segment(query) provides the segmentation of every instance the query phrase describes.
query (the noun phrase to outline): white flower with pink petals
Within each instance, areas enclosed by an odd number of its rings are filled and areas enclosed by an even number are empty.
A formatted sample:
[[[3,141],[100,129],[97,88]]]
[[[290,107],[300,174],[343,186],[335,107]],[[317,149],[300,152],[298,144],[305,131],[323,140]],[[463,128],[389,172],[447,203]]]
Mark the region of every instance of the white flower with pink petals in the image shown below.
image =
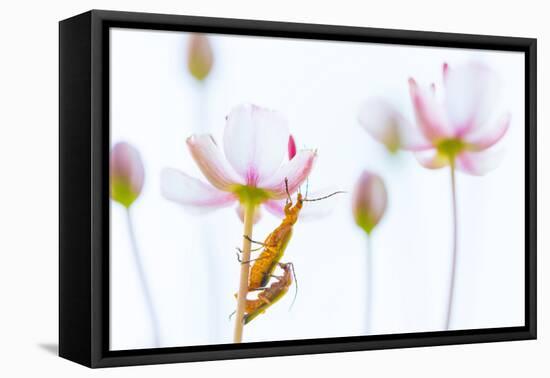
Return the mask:
[[[253,105],[243,105],[235,107],[226,118],[226,123],[223,139],[223,151],[211,135],[193,135],[186,140],[191,155],[205,177],[207,182],[192,177],[175,169],[167,168],[162,172],[161,187],[163,196],[188,208],[204,211],[213,210],[237,204],[237,213],[242,214],[241,206],[252,206],[264,205],[269,208],[279,205],[279,200],[286,198],[285,177],[288,181],[288,191],[292,194],[304,183],[311,171],[316,158],[316,152],[312,150],[299,150],[291,160],[287,160],[289,139],[290,135],[286,121],[279,113]]]
[[[359,122],[369,134],[392,150],[401,149],[413,151],[417,159],[424,167],[434,169],[453,164],[458,169],[471,175],[482,175],[496,167],[499,161],[498,156],[489,150],[506,135],[510,122],[510,114],[494,114],[495,107],[499,92],[499,82],[497,74],[481,63],[472,63],[451,69],[447,64],[443,64],[443,93],[437,93],[435,86],[421,87],[413,78],[409,79],[410,94],[417,124],[414,125],[389,103],[381,99],[372,99],[365,103],[359,115]]]
[[[486,66],[478,63],[472,63],[452,69],[446,64],[443,65],[443,93],[438,93],[434,84],[426,88],[420,87],[414,79],[409,79],[410,93],[416,120],[415,127],[388,102],[379,99],[371,100],[365,104],[359,115],[359,122],[374,138],[385,144],[388,149],[401,149],[413,151],[418,161],[426,168],[435,169],[449,166],[451,175],[452,220],[453,239],[452,244],[451,274],[445,323],[445,329],[450,329],[452,321],[456,265],[458,250],[458,219],[455,168],[472,175],[483,175],[498,165],[500,154],[496,154],[492,147],[502,139],[508,130],[510,122],[510,114],[499,115],[494,113],[496,102],[499,92],[499,81],[496,74]]]

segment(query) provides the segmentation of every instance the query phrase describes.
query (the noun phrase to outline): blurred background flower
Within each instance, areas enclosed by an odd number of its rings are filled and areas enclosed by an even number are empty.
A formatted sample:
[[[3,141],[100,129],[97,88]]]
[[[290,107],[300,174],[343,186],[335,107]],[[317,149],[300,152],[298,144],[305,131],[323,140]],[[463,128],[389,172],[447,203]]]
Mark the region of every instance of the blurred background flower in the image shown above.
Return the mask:
[[[356,223],[369,237],[374,229],[383,217],[387,204],[387,193],[385,185],[381,177],[374,173],[364,170],[358,180],[353,195],[353,213]]]
[[[352,201],[352,209],[354,218],[357,225],[365,232],[367,247],[365,255],[365,269],[364,274],[366,283],[365,308],[365,333],[370,334],[373,332],[372,327],[372,313],[374,286],[374,254],[372,246],[372,232],[379,223],[384,215],[387,205],[387,191],[383,179],[378,175],[365,169],[361,174],[355,186]]]
[[[211,70],[214,63],[214,55],[209,38],[203,34],[195,33],[190,35],[188,44],[187,65],[189,71],[194,78],[200,81],[205,80]]]
[[[483,175],[496,167],[500,161],[502,154],[492,148],[502,139],[507,132],[510,124],[510,113],[495,115],[498,96],[501,92],[499,79],[496,73],[487,66],[476,61],[453,68],[445,63],[442,70],[443,93],[439,93],[435,83],[422,88],[413,77],[409,79],[410,94],[417,125],[412,125],[401,113],[388,103],[380,99],[369,100],[363,107],[359,116],[359,121],[366,131],[379,141],[386,144],[388,149],[398,144],[402,149],[411,150],[421,165],[432,170],[449,166],[451,175],[452,219],[453,234],[450,281],[445,324],[445,329],[450,329],[453,310],[458,242],[458,224],[455,169],[458,169],[465,173],[478,176]]]
[[[492,158],[488,150],[501,140],[508,130],[510,122],[510,114],[506,113],[497,117],[492,117],[500,90],[500,83],[495,72],[480,63],[472,63],[451,69],[446,63],[443,67],[444,99],[438,102],[435,86],[425,90],[419,86],[414,79],[410,79],[409,84],[418,127],[426,139],[432,147],[416,154],[418,161],[427,168],[438,168],[456,164],[456,168],[468,174],[481,175],[496,167],[498,160]]]
[[[406,135],[401,135],[409,130],[404,126],[405,122],[402,116],[391,104],[384,100],[379,98],[373,98],[364,103],[360,110],[358,120],[361,126],[374,138],[379,142],[383,144],[390,153],[396,153],[401,149],[408,149],[414,146]]]
[[[110,188],[111,198],[124,206],[130,242],[137,275],[140,283],[144,301],[149,316],[152,336],[154,346],[160,346],[160,333],[159,324],[144,265],[140,254],[130,207],[139,196],[143,187],[145,174],[142,160],[140,154],[136,148],[125,142],[119,142],[114,145],[111,151],[110,162]]]
[[[456,190],[455,168],[472,175],[482,175],[495,168],[499,161],[488,149],[501,140],[509,128],[510,115],[506,114],[496,119],[491,118],[500,89],[497,75],[488,67],[479,63],[471,63],[451,69],[447,64],[443,64],[443,80],[445,91],[443,101],[438,101],[434,84],[428,89],[422,89],[413,78],[409,79],[410,91],[418,127],[432,147],[416,154],[418,160],[425,168],[439,168],[450,165],[453,218],[453,240],[451,270],[445,328],[450,329],[452,321],[456,274],[456,265],[458,250],[458,222]]]
[[[139,196],[143,187],[144,181],[144,170],[141,158],[139,152],[132,146],[125,142],[119,142],[113,146],[111,153],[110,164],[110,194],[112,199],[128,208]]]
[[[392,105],[384,99],[374,98],[367,101],[362,107],[359,114],[359,123],[371,136],[383,144],[392,152],[401,149],[413,151],[418,161],[426,168],[435,169],[451,165],[466,173],[474,175],[482,175],[496,167],[502,155],[497,151],[489,150],[505,135],[510,123],[510,114],[506,113],[497,117],[493,114],[499,91],[499,81],[495,72],[481,63],[470,63],[451,69],[447,64],[443,64],[443,83],[444,93],[439,94],[434,83],[422,89],[414,78],[409,79],[410,94],[416,119],[415,125],[408,120]]]

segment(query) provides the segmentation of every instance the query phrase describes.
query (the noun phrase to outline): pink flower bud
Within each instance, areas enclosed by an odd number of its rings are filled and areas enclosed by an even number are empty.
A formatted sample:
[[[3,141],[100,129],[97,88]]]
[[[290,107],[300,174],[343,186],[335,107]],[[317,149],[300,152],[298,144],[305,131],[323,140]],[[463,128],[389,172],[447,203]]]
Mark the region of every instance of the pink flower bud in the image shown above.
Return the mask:
[[[212,49],[208,37],[203,34],[195,34],[190,35],[189,39],[187,64],[191,75],[200,81],[204,80],[208,75],[212,69],[214,58]]]
[[[353,214],[357,225],[363,229],[369,235],[379,222],[384,214],[387,203],[387,193],[385,185],[381,177],[369,171],[364,171],[361,175],[356,185],[353,196]]]
[[[139,152],[132,146],[125,142],[119,142],[112,148],[110,160],[110,190],[111,198],[125,206],[128,207],[137,199],[141,192],[144,181],[144,169]]]
[[[296,146],[294,138],[292,135],[289,135],[288,146],[288,154],[289,160],[293,160],[292,159],[296,154]]]
[[[387,123],[386,128],[384,132],[381,137],[382,141],[389,152],[393,154],[397,153],[400,148],[402,148],[401,138],[397,121],[392,120]]]

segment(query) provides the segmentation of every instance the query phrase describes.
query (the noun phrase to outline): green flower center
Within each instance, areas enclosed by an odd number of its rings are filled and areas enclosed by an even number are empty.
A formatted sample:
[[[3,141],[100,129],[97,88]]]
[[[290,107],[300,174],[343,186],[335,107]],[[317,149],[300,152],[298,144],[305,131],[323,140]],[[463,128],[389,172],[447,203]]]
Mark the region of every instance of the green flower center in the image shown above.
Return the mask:
[[[445,156],[451,160],[451,161],[455,159],[455,157],[465,150],[467,148],[467,144],[459,139],[453,138],[451,139],[445,139],[441,141],[437,144],[437,149],[438,153]]]
[[[238,198],[240,203],[254,206],[259,205],[267,200],[271,198],[269,192],[265,190],[260,188],[243,185],[236,185],[231,191],[236,194]]]

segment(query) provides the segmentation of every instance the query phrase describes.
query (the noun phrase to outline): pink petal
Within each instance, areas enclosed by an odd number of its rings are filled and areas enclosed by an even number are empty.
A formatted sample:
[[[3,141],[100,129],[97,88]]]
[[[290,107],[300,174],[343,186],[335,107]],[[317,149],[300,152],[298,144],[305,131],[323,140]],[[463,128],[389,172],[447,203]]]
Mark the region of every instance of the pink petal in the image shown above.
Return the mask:
[[[268,200],[263,203],[264,208],[270,213],[275,216],[280,218],[284,218],[285,216],[284,211],[284,207],[287,201],[283,200]]]
[[[258,186],[269,191],[273,199],[284,199],[287,195],[285,185],[285,178],[288,179],[288,189],[291,194],[295,192],[302,183],[306,180],[312,169],[316,158],[316,151],[312,150],[300,150],[293,159],[281,166],[277,172],[267,179],[259,182]]]
[[[207,211],[229,206],[236,201],[235,196],[231,193],[221,191],[199,180],[189,176],[184,173],[174,169],[166,168],[161,173],[161,192],[164,198],[177,203],[186,207],[193,208],[198,210]]]
[[[297,151],[296,146],[295,140],[293,136],[291,135],[289,135],[288,146],[288,157],[290,161],[294,156],[295,156]]]
[[[431,148],[431,145],[417,127],[413,125],[393,106],[385,100],[377,98],[373,98],[364,103],[359,112],[359,122],[364,129],[374,138],[385,145],[391,151],[402,148],[403,149],[416,151]]]
[[[441,168],[449,164],[448,158],[443,155],[439,154],[436,149],[432,149],[427,151],[415,152],[415,157],[422,166],[429,169],[436,169]]]
[[[411,78],[409,81],[410,93],[415,113],[418,126],[426,138],[432,142],[441,139],[452,137],[453,133],[445,112],[441,104],[437,101],[434,90],[426,90],[419,87],[415,80]]]
[[[448,76],[449,68],[449,67],[448,63],[445,62],[442,67],[443,77],[444,81],[446,81]]]
[[[223,157],[221,152],[212,136],[207,134],[202,135],[193,135],[187,139],[187,144],[192,155],[195,161],[208,181],[215,187],[223,191],[228,191],[233,184],[242,184],[242,182],[227,163]]]
[[[474,146],[475,150],[480,151],[489,148],[501,140],[504,136],[508,130],[510,125],[511,115],[507,114],[498,121],[494,123],[492,128],[488,130],[480,129],[476,132],[471,133],[465,138],[468,143]]]
[[[486,150],[481,152],[464,152],[457,157],[456,164],[457,169],[465,173],[476,176],[481,176],[496,168],[500,163],[503,157],[503,150]]]
[[[289,133],[286,121],[279,113],[252,105],[242,105],[233,109],[228,116],[224,134],[224,149],[226,157],[235,170],[245,181],[247,185],[256,186],[259,181],[267,179],[277,171],[287,153],[287,146]]]
[[[455,68],[449,66],[445,75],[445,106],[456,137],[460,137],[479,127],[482,127],[486,123],[499,95],[500,87],[497,75],[485,65],[478,63],[472,63]]]
[[[242,222],[244,223],[244,206],[243,208],[242,204],[238,204],[236,208],[235,209],[237,214],[241,221]],[[261,211],[259,207],[257,207],[255,211],[254,216],[253,223],[255,224],[260,220],[262,216]]]

